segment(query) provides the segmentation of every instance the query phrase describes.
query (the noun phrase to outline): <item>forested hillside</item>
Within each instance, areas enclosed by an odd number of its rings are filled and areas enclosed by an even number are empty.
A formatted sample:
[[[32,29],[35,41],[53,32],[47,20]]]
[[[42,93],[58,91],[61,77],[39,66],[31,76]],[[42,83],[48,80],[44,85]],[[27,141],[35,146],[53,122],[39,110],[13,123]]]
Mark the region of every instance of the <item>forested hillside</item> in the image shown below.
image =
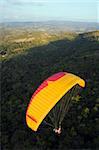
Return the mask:
[[[5,150],[49,150],[80,149],[99,149],[99,138],[98,134],[99,130],[99,120],[98,116],[99,102],[99,30],[94,32],[84,33],[80,34],[70,33],[58,33],[58,35],[51,35],[48,33],[44,34],[40,33],[35,33],[37,38],[29,40],[29,38],[33,38],[34,33],[29,37],[28,41],[24,40],[18,41],[19,38],[11,38],[6,36],[5,41],[1,42],[1,99],[1,126],[2,136],[1,140],[2,144],[2,149]],[[51,75],[61,71],[65,71],[73,73],[83,78],[86,83],[86,87],[82,90],[81,95],[79,101],[75,101],[69,111],[64,121],[62,132],[61,136],[57,136],[50,127],[42,124],[37,132],[34,132],[26,126],[25,115],[28,104],[33,93],[42,81]],[[21,37],[21,39],[26,37]],[[21,49],[21,52],[18,50]]]

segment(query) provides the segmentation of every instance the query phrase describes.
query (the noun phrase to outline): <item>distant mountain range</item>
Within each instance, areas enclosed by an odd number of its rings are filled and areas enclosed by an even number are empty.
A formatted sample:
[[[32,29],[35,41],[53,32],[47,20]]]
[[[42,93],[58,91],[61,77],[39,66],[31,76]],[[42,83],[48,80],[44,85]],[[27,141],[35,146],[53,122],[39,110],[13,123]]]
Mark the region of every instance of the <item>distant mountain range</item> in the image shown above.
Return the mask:
[[[90,31],[99,30],[99,23],[95,22],[81,22],[65,21],[48,21],[44,22],[12,22],[0,23],[0,26],[11,28],[30,28],[34,30],[46,31],[53,32],[67,31],[80,32],[86,32]]]

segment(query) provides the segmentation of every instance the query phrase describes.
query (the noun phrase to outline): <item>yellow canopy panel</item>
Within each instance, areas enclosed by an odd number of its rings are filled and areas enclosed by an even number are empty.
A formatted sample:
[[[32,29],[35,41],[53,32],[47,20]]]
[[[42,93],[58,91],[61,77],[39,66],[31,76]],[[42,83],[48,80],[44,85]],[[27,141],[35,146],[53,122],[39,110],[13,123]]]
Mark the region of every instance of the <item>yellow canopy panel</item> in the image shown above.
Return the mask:
[[[26,120],[27,124],[33,131],[37,131],[38,128],[42,121],[46,116],[49,112],[55,105],[70,89],[77,84],[82,87],[86,86],[84,80],[77,76],[70,73],[62,72],[58,72],[60,73],[55,74],[44,81],[34,93],[32,97],[29,105],[27,109],[26,116]]]

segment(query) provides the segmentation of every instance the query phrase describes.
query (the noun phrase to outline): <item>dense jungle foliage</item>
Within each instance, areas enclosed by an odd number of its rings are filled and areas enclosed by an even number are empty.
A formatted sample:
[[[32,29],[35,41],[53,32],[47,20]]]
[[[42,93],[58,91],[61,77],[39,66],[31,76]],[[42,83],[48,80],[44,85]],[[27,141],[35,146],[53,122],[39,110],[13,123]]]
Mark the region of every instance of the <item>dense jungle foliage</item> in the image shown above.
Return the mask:
[[[99,30],[94,32],[84,33],[83,34],[69,33],[58,33],[58,35],[46,33],[34,33],[28,38],[32,37],[32,40],[24,41],[24,32],[21,38],[22,40],[17,40],[17,36],[18,32],[15,32],[14,36],[6,36],[0,44],[1,54],[1,118],[1,129],[2,133],[1,140],[1,149],[6,150],[47,150],[86,149],[99,149],[99,120],[98,116],[99,100]],[[81,91],[79,100],[73,102],[73,104],[65,118],[63,125],[62,132],[60,136],[55,135],[52,128],[48,127],[42,123],[37,132],[34,132],[26,126],[25,115],[28,104],[33,93],[42,81],[51,75],[61,71],[65,71],[73,73],[83,78],[86,83],[86,87]]]

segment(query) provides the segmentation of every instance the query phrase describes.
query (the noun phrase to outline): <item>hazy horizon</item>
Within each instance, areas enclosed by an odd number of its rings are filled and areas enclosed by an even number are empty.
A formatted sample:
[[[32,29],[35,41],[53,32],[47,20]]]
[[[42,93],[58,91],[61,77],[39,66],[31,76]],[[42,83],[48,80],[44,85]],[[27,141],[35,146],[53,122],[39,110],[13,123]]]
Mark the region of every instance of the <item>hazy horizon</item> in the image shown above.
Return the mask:
[[[34,21],[30,20],[30,21],[25,20],[23,21],[5,21],[1,22],[0,20],[0,23],[37,23],[41,22],[39,23],[50,22],[67,22],[80,23],[95,23],[99,24],[99,22],[87,21],[82,21],[68,20],[48,20]]]

